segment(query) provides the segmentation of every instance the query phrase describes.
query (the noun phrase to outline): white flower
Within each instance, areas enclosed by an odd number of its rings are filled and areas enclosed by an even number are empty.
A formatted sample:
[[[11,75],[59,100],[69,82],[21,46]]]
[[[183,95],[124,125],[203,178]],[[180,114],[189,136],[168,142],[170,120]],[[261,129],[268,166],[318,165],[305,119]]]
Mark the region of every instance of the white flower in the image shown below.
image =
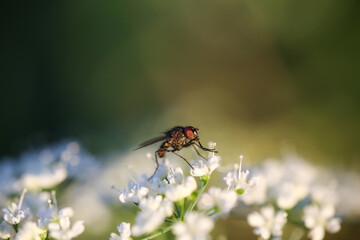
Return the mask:
[[[27,189],[23,189],[25,190],[23,191],[18,204],[14,203],[10,203],[12,204],[6,208],[2,209],[4,216],[4,220],[13,225],[16,224],[20,223],[20,221],[24,219],[26,215],[26,213],[24,213],[28,210],[23,210],[22,207],[22,205],[25,193],[27,192]]]
[[[132,228],[131,231],[134,236],[138,236],[142,235],[146,233],[150,233],[164,222],[165,218],[171,216],[173,213],[173,207],[172,202],[165,198],[165,199],[160,195],[154,197],[151,196],[140,201],[139,208],[142,210],[138,214],[135,219],[135,223]]]
[[[131,202],[139,203],[147,194],[149,191],[149,189],[138,184],[134,183],[131,180],[128,185],[128,188],[124,188],[123,190],[120,190],[120,193],[119,200],[124,203]]]
[[[158,178],[157,177],[153,177],[148,183],[149,192],[148,195],[155,196],[158,194],[164,194],[166,189],[168,185],[168,184],[167,180]]]
[[[211,187],[208,192],[203,194],[198,203],[198,206],[200,210],[207,210],[216,207],[216,209],[219,213],[220,214],[226,214],[230,212],[233,207],[235,207],[237,200],[237,194],[233,191],[229,191],[223,190],[219,188],[213,187]]]
[[[232,187],[238,194],[242,194],[252,188],[256,186],[256,181],[252,178],[250,181],[249,176],[250,172],[248,170],[244,171],[241,171],[243,155],[240,155],[240,162],[239,166],[235,165],[235,170],[227,173],[226,177],[224,177],[224,181],[228,187],[228,191]]]
[[[116,233],[111,233],[111,238],[110,236],[109,240],[129,240],[131,235],[130,224],[131,223],[122,222],[121,224],[117,226],[117,229],[120,234],[121,235],[114,234]]]
[[[340,226],[340,219],[334,217],[335,213],[335,209],[333,205],[329,204],[319,208],[316,204],[304,207],[304,218],[305,226],[310,229],[309,236],[312,240],[320,240],[324,238],[325,234],[325,229],[331,233],[335,233],[339,231],[341,227]]]
[[[33,222],[26,222],[16,235],[15,238],[15,240],[41,240],[40,234],[42,234],[46,232],[47,231],[40,228]]]
[[[285,209],[289,209],[293,208],[296,204],[306,196],[308,192],[308,188],[307,185],[303,184],[298,184],[294,182],[284,182],[278,187],[277,200],[277,204],[280,208]]]
[[[39,226],[43,228],[46,228],[48,224],[52,221],[57,221],[62,218],[67,217],[71,217],[75,214],[74,213],[73,209],[69,207],[64,208],[58,211],[57,201],[56,200],[55,191],[52,191],[51,196],[52,194],[52,200],[48,199],[49,208],[48,208],[44,211],[37,214]]]
[[[171,168],[169,169],[169,173],[166,179],[168,180],[169,184],[181,184],[183,180],[183,172],[181,168],[179,167],[178,167],[175,169]]]
[[[15,231],[12,225],[8,224],[5,220],[0,224],[0,239],[9,239],[14,237],[15,233]]]
[[[250,180],[252,186],[246,189],[246,192],[238,197],[246,204],[248,205],[257,204],[263,204],[266,200],[266,196],[267,186],[266,182],[264,178],[260,176],[258,176],[253,178]]]
[[[191,164],[193,168],[191,169],[190,174],[194,176],[199,177],[211,174],[215,169],[219,166],[220,158],[219,156],[211,155],[208,160],[204,160],[204,159],[197,160]]]
[[[235,166],[235,170],[228,172],[224,180],[227,186],[228,186],[228,190],[232,189],[236,191],[235,192],[242,196],[238,197],[247,205],[256,204],[261,204],[265,202],[266,198],[266,191],[267,189],[265,180],[260,176],[249,178],[250,173],[248,170],[244,171],[241,171],[243,155],[240,155],[240,164]]]
[[[50,234],[51,237],[58,240],[69,240],[79,235],[83,232],[85,228],[83,222],[84,221],[76,221],[72,227],[70,228],[71,225],[69,217],[64,217],[60,218],[59,223],[55,222],[49,223],[48,227]]]
[[[189,196],[196,190],[197,186],[195,178],[191,176],[188,176],[182,183],[178,184],[177,185],[174,180],[174,183],[175,184],[169,184],[166,190],[165,191],[166,198],[167,198],[171,201],[176,202],[185,198]]]
[[[195,212],[191,212],[185,216],[185,222],[179,222],[175,224],[172,231],[176,236],[178,240],[204,240],[208,239],[208,235],[213,228],[214,227],[214,223],[212,219],[206,216],[199,214]]]
[[[287,220],[287,213],[282,210],[275,214],[275,209],[271,206],[266,206],[260,209],[260,213],[258,212],[254,212],[248,215],[247,220],[250,226],[254,227],[254,234],[259,236],[263,239],[269,239],[271,236],[276,237],[281,237],[282,233],[282,229]]]
[[[49,168],[47,167],[49,166],[41,166],[41,168],[33,169],[31,171],[24,173],[22,177],[22,181],[25,187],[31,190],[36,191],[43,189],[49,189],[59,184],[64,181],[67,177],[67,172],[66,168],[64,164],[59,163],[54,165]]]

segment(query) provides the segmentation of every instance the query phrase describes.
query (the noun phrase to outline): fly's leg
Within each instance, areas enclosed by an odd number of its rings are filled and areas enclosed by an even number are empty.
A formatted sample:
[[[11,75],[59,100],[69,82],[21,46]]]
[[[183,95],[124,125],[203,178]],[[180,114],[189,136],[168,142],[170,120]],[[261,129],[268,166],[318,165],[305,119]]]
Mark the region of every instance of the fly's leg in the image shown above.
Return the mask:
[[[158,157],[161,158],[163,158],[164,157],[166,152],[170,152],[166,149],[170,146],[168,142],[164,142],[160,147],[155,153],[155,156],[156,168],[154,172],[150,178],[147,180],[149,181],[151,180],[157,171],[159,167],[160,166],[158,161]]]
[[[199,156],[205,160],[207,160],[204,156],[200,154],[200,153],[195,146],[195,145],[192,144],[193,147],[196,152]]]
[[[200,144],[200,140],[199,143],[198,141],[199,145],[195,143],[194,144],[200,148],[205,151],[217,153],[219,152],[214,149],[210,149],[203,147],[201,143]]]
[[[177,150],[170,150],[172,151],[167,150],[167,152],[170,152],[178,156],[184,160],[192,169],[194,169],[192,165],[182,156],[175,152]]]

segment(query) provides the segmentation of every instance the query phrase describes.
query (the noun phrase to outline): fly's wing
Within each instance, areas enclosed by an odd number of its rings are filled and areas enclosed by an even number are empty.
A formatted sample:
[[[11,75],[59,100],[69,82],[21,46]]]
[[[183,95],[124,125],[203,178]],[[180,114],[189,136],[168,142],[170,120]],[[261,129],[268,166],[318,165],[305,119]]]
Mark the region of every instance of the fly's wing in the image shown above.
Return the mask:
[[[162,141],[168,139],[168,137],[166,136],[161,136],[154,138],[144,142],[138,146],[138,147],[133,150],[134,151],[144,147],[148,146],[157,142]]]

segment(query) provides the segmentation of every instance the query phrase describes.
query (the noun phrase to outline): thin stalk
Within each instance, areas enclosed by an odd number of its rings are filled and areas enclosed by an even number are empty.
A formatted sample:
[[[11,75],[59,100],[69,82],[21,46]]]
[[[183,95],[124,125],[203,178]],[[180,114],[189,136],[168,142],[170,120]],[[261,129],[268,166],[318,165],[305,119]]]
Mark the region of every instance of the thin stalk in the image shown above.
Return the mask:
[[[180,215],[181,221],[184,221],[185,213],[184,215],[185,211],[185,208],[186,198],[184,198],[181,203],[181,214]]]
[[[149,240],[159,236],[171,230],[172,230],[173,226],[172,224],[171,226],[169,226],[161,230],[160,231],[153,234],[147,237],[142,239],[143,240]]]
[[[200,213],[205,215],[215,210],[216,212],[216,207],[217,206],[213,207],[202,212]]]
[[[196,197],[191,203],[186,212],[186,213],[191,212],[197,203],[199,199],[204,191],[209,181],[206,181],[205,183],[204,181],[201,187],[198,192],[197,196]]]

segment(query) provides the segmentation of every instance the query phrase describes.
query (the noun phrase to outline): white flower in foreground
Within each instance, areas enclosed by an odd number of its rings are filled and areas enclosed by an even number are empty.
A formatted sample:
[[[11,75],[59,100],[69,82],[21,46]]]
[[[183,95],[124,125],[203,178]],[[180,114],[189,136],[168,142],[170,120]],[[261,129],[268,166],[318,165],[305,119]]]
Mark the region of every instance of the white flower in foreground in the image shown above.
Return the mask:
[[[121,224],[117,226],[117,229],[120,234],[121,235],[114,234],[116,233],[111,233],[111,238],[110,236],[109,240],[129,240],[131,235],[130,224],[131,223],[122,222]]]
[[[199,214],[195,212],[191,212],[185,216],[185,222],[179,222],[175,224],[172,231],[176,236],[178,240],[204,240],[208,239],[208,234],[210,233],[214,226],[214,224],[213,220],[209,217],[202,215]]]
[[[22,205],[25,193],[27,192],[27,189],[24,189],[21,196],[18,204],[14,203],[12,203],[6,208],[2,209],[2,211],[4,215],[4,220],[12,225],[17,224],[24,219],[26,214],[24,213],[27,211],[22,209]]]
[[[339,218],[334,217],[335,213],[335,209],[334,206],[329,204],[319,208],[317,205],[312,205],[304,207],[304,218],[305,226],[310,229],[309,236],[312,240],[320,240],[324,238],[325,234],[325,229],[331,233],[335,233],[339,231],[341,227],[339,222],[341,222]]]
[[[154,230],[163,223],[165,219],[173,214],[173,206],[172,202],[165,198],[159,195],[155,197],[151,196],[140,201],[139,208],[142,210],[138,214],[135,219],[135,223],[132,228],[131,231],[134,236],[139,236],[148,233],[152,232]]]
[[[40,234],[42,234],[46,232],[47,231],[40,228],[33,222],[26,222],[16,235],[15,238],[15,240],[41,240]]]
[[[138,236],[142,235],[146,233],[150,233],[163,223],[166,217],[170,217],[173,213],[173,206],[172,202],[167,199],[163,197],[159,195],[155,197],[151,196],[140,201],[139,207],[141,210],[135,218],[135,222],[131,230],[131,231],[134,236]]]
[[[169,184],[165,192],[166,198],[168,198],[170,201],[175,202],[179,201],[189,196],[196,190],[197,186],[197,184],[195,178],[191,176],[188,176],[182,183],[178,184],[174,183],[175,184]]]
[[[282,229],[287,221],[287,213],[282,210],[275,214],[275,209],[271,206],[266,206],[262,208],[261,207],[260,212],[254,212],[248,215],[247,220],[250,226],[254,227],[254,234],[259,236],[263,239],[269,239],[271,236],[276,237],[282,237]]]
[[[211,187],[208,192],[203,194],[198,203],[198,206],[200,210],[207,210],[213,208],[217,208],[214,210],[220,214],[226,214],[230,212],[233,207],[235,207],[237,200],[237,194],[233,191],[229,191],[223,190],[219,188],[213,187]]]
[[[219,156],[211,155],[208,160],[204,160],[204,159],[197,160],[191,164],[193,168],[192,168],[190,172],[192,176],[199,177],[211,174],[215,169],[219,166],[220,158]]]
[[[44,211],[37,214],[39,226],[43,228],[47,228],[47,225],[51,222],[57,222],[59,219],[67,217],[71,218],[74,214],[74,210],[70,207],[66,207],[59,210],[58,209],[55,193],[55,191],[52,191],[52,200],[48,199],[49,208]]]
[[[122,203],[133,202],[137,203],[139,202],[148,194],[149,190],[148,188],[144,187],[130,181],[128,185],[128,188],[124,188],[123,190],[120,190],[120,194],[119,199]]]
[[[48,226],[49,231],[52,238],[59,240],[69,240],[79,235],[83,232],[85,228],[83,222],[84,221],[76,221],[72,227],[69,226],[71,226],[70,219],[69,217],[62,217],[64,218],[60,218],[59,223],[55,222],[50,223]]]
[[[183,176],[184,177],[182,169],[179,167],[175,168],[176,169],[171,168],[169,169],[169,173],[166,179],[168,180],[169,184],[181,184],[183,180]]]
[[[8,224],[5,220],[0,224],[0,239],[13,239],[14,235],[15,235],[15,231],[12,225]]]

